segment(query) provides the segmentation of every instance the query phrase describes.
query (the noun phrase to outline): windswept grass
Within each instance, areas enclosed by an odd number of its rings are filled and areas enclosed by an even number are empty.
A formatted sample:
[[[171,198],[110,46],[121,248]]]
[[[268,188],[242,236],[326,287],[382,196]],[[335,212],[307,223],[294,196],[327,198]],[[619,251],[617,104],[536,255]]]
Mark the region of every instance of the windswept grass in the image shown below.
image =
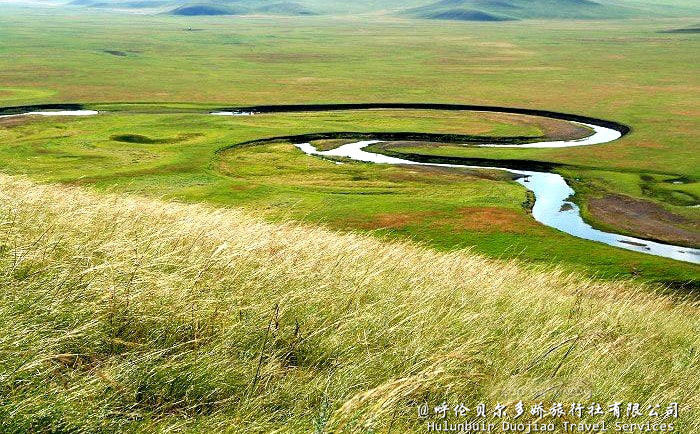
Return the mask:
[[[687,433],[700,431],[699,325],[698,304],[660,295],[651,288],[623,282],[596,282],[558,270],[484,259],[467,251],[441,253],[408,243],[388,243],[372,238],[295,225],[265,223],[240,211],[164,202],[131,196],[97,195],[80,189],[33,184],[25,179],[1,175],[0,188],[0,431],[8,433],[35,431],[66,432],[167,431],[325,432],[329,431],[400,432],[419,430],[424,423],[417,418],[415,404],[463,401],[472,407],[478,402],[597,402],[682,403],[677,432]]]

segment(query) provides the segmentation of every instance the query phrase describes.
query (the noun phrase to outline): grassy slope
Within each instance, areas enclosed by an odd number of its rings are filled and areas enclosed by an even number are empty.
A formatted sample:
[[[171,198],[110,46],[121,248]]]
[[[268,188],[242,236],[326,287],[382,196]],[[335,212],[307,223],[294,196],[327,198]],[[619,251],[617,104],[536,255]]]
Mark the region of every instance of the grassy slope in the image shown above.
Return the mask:
[[[698,305],[653,294],[649,289],[631,284],[594,282],[559,270],[547,271],[510,262],[495,262],[463,252],[439,253],[409,244],[386,243],[370,238],[286,224],[266,224],[239,211],[169,203],[121,195],[97,195],[63,187],[43,186],[1,174],[0,301],[0,430],[9,434],[32,431],[123,432],[174,430],[249,432],[333,430],[372,432],[417,430],[425,424],[416,417],[415,403],[466,402],[544,403],[547,408],[554,402],[639,402],[644,410],[649,405],[681,402],[681,418],[675,422],[677,433],[700,430],[698,360]]]
[[[192,4],[188,3],[177,7],[168,11],[168,13],[173,15],[190,16],[227,15],[258,14],[295,16],[314,15],[317,13],[301,4],[292,2],[280,2],[276,3],[264,2],[233,2],[232,4],[212,3],[198,3]]]
[[[389,14],[406,11],[417,14],[459,9],[470,10],[474,9],[497,14],[514,15],[524,18],[558,17],[579,18],[609,18],[645,14],[652,16],[681,16],[685,14],[698,12],[698,6],[691,0],[655,0],[651,1],[627,0],[600,0],[601,7],[593,7],[580,0],[538,0],[534,1],[512,0],[481,1],[467,0],[450,0],[439,2],[428,0],[358,0],[350,2],[345,1],[313,0],[75,0],[67,3],[73,6],[82,6],[102,8],[112,8],[154,13],[168,11],[178,7],[190,5],[204,5],[238,9],[239,11],[283,13],[295,15],[301,10],[327,14]]]
[[[489,17],[497,19],[530,19],[555,18],[578,19],[597,19],[624,18],[638,14],[634,9],[607,5],[602,3],[585,0],[504,0],[493,1],[472,0],[441,0],[424,6],[405,10],[407,14],[418,18],[487,21]]]
[[[142,1],[120,0],[87,0],[81,3],[73,3],[73,5],[103,8],[110,8],[156,12],[163,11],[168,11],[178,7],[193,5],[219,6],[224,9],[228,8],[235,9],[243,13],[248,12],[278,13],[285,12],[291,15],[296,15],[301,10],[319,13],[330,14],[385,13],[426,3],[426,0],[358,0],[353,2],[320,0],[171,0],[148,0]]]

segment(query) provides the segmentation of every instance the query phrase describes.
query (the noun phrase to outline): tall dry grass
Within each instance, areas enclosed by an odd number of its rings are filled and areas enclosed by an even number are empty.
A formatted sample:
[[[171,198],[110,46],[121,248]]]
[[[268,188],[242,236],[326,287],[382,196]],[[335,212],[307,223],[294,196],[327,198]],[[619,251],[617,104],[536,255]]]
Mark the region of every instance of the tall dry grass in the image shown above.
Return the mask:
[[[484,259],[468,252],[440,253],[408,243],[389,243],[362,236],[336,234],[325,229],[263,222],[240,211],[170,203],[138,197],[96,194],[77,189],[35,184],[25,179],[0,175],[0,432],[101,432],[168,431],[325,432],[336,431],[383,432],[424,431],[424,422],[417,418],[415,405],[463,402],[473,407],[477,402],[638,402],[643,405],[679,401],[682,409],[677,432],[700,432],[700,319],[698,304],[661,295],[641,285],[593,281],[555,269],[546,269]]]

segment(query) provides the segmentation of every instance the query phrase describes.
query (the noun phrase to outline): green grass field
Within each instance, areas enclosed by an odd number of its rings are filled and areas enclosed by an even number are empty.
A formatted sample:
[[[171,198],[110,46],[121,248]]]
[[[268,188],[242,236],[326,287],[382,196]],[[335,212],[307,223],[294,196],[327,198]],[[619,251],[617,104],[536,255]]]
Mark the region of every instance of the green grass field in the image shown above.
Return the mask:
[[[700,97],[699,34],[663,32],[697,26],[699,14],[662,19],[663,3],[694,10],[692,0],[608,1],[649,11],[649,17],[623,20],[483,23],[408,19],[394,10],[429,3],[368,0],[334,5],[337,15],[310,17],[182,17],[118,13],[94,8],[0,6],[0,107],[48,103],[80,103],[102,114],[81,118],[0,117],[0,433],[302,432],[396,433],[426,431],[416,406],[444,402],[527,404],[637,402],[643,410],[678,401],[681,410],[672,432],[694,433],[700,430],[698,265],[636,253],[574,238],[537,223],[528,213],[529,195],[504,172],[349,164],[307,156],[285,140],[232,145],[274,137],[330,131],[439,133],[502,137],[577,138],[586,132],[557,120],[491,113],[391,110],[272,114],[221,118],[206,113],[217,108],[263,104],[378,102],[463,103],[551,110],[611,120],[631,126],[631,134],[606,145],[561,149],[483,149],[445,144],[402,142],[377,145],[382,152],[551,163],[574,187],[585,217],[595,226],[622,233],[663,237],[698,233]],[[616,422],[608,413],[600,417],[583,414],[582,422]],[[641,227],[633,214],[639,211],[654,227]],[[610,211],[610,198],[631,208]],[[303,4],[322,9],[328,1],[309,0]],[[339,141],[319,141],[318,148],[331,149]]]
[[[129,16],[99,12],[47,11],[9,8],[0,13],[0,34],[7,43],[0,48],[3,77],[0,105],[52,102],[83,102],[112,113],[94,119],[37,121],[3,129],[2,169],[10,173],[30,173],[38,178],[224,205],[248,207],[274,219],[291,217],[336,228],[369,231],[384,236],[415,239],[442,249],[469,247],[495,257],[515,257],[538,262],[565,263],[574,268],[605,277],[630,276],[675,284],[697,280],[698,267],[580,241],[534,224],[523,208],[524,190],[508,181],[441,173],[408,174],[397,168],[348,167],[342,169],[301,155],[289,146],[263,147],[214,155],[217,149],[243,141],[275,136],[343,129],[362,131],[415,131],[502,135],[542,135],[544,126],[511,119],[494,120],[405,113],[384,114],[378,118],[361,114],[269,115],[244,120],[212,119],[201,115],[207,108],[234,105],[339,102],[404,101],[472,103],[548,109],[606,118],[631,125],[634,133],[615,143],[595,147],[547,150],[499,150],[449,147],[423,148],[420,152],[499,159],[528,159],[565,164],[558,171],[576,182],[585,215],[599,227],[640,236],[649,235],[600,219],[586,208],[587,200],[618,193],[659,206],[661,210],[682,217],[681,230],[697,232],[699,187],[696,161],[698,118],[693,96],[699,93],[697,67],[692,55],[698,43],[695,35],[662,34],[657,32],[692,24],[691,19],[584,22],[525,22],[493,25],[408,21],[385,17],[329,19],[315,18],[207,18],[187,19],[156,16]],[[141,134],[164,142],[138,145],[111,140],[118,134]],[[157,102],[161,104],[122,105],[113,102]],[[688,181],[680,185],[665,182],[678,178]]]
[[[410,238],[441,249],[469,248],[492,257],[515,258],[544,263],[566,263],[574,269],[609,278],[635,276],[646,280],[686,286],[697,277],[697,266],[579,240],[536,223],[525,209],[526,191],[499,171],[463,171],[393,167],[351,163],[343,166],[306,156],[287,142],[230,149],[218,155],[216,151],[237,143],[271,137],[325,131],[405,131],[451,133],[467,132],[487,136],[543,136],[546,126],[537,126],[536,119],[511,115],[390,110],[279,114],[229,118],[206,115],[206,107],[180,106],[157,107],[124,104],[92,107],[111,110],[96,117],[73,119],[23,119],[4,129],[2,138],[7,144],[0,152],[4,172],[30,174],[40,180],[94,186],[107,191],[126,191],[195,202],[207,202],[225,206],[243,206],[273,220],[294,219],[323,224],[336,229],[366,231],[389,238]],[[173,110],[171,114],[153,114],[148,112]]]

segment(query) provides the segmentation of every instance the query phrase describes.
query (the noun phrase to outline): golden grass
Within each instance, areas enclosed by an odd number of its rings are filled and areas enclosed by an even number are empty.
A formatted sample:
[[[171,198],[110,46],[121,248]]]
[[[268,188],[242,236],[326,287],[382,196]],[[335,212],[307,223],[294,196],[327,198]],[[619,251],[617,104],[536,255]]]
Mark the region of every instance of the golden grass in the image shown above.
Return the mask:
[[[553,269],[485,259],[468,252],[441,253],[409,243],[390,243],[359,235],[338,234],[317,227],[266,223],[242,211],[164,202],[140,197],[95,194],[81,189],[35,184],[23,178],[0,176],[0,432],[53,431],[115,431],[380,432],[425,431],[414,407],[419,403],[464,402],[472,408],[479,402],[595,402],[682,403],[677,432],[691,433],[700,431],[699,306],[691,301],[661,295],[650,288],[626,282],[598,282]]]

